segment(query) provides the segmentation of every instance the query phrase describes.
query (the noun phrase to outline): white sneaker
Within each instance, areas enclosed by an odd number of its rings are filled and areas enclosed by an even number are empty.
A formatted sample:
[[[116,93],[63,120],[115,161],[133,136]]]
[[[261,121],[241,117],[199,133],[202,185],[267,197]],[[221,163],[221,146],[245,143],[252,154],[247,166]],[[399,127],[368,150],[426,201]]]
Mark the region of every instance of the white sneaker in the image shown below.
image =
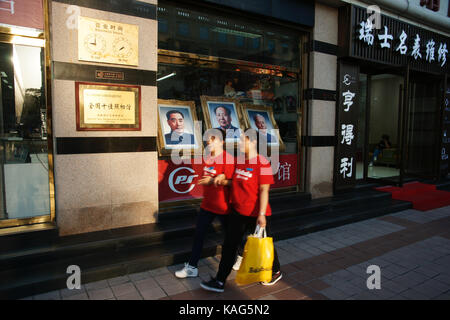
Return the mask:
[[[238,255],[235,263],[233,266],[233,270],[238,271],[240,268],[241,263],[243,258],[242,256]]]
[[[175,276],[178,278],[197,277],[198,275],[198,268],[196,267],[190,266],[189,263],[185,263],[184,267],[180,270],[175,272]]]

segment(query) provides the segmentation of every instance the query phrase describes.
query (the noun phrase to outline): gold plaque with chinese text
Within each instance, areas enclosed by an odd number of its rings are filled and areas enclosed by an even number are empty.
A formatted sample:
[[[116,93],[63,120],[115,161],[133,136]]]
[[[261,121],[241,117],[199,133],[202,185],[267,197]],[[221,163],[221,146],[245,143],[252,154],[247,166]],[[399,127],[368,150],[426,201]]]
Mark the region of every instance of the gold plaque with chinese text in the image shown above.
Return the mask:
[[[97,84],[92,83],[76,82],[77,131],[88,130],[141,130],[140,86]]]

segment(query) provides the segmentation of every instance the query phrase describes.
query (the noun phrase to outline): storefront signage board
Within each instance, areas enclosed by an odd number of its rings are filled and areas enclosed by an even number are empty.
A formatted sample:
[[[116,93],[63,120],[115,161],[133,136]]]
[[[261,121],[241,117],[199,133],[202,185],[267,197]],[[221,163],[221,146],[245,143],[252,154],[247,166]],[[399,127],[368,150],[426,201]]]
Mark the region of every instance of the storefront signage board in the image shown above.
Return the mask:
[[[139,44],[138,46],[139,28],[137,25],[133,25],[84,17],[79,16],[78,25],[78,60],[85,61],[116,64],[125,65],[138,66]]]
[[[339,77],[338,88],[336,127],[337,144],[335,148],[334,191],[339,191],[352,188],[356,183],[356,144],[358,131],[357,129],[359,106],[359,67],[356,65],[345,63],[341,61],[338,68],[338,73]]]
[[[94,131],[99,130],[141,130],[141,95],[139,86],[101,84],[81,82],[75,82],[76,98],[76,110],[77,130],[80,131],[90,130]]]
[[[339,17],[339,56],[356,58],[395,66],[405,66],[409,64],[412,70],[434,73],[450,73],[450,59],[449,55],[450,45],[450,39],[444,35],[383,15],[374,19],[374,15],[368,13],[366,9],[356,6],[349,6],[340,8]]]

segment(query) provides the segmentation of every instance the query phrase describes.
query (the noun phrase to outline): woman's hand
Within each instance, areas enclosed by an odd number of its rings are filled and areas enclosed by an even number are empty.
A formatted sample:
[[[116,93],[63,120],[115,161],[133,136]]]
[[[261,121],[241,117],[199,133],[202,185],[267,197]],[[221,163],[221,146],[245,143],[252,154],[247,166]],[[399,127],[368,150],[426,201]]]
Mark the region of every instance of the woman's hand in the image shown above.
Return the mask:
[[[264,215],[259,215],[257,219],[257,224],[262,228],[264,228],[265,227],[267,222],[266,221],[266,216]]]
[[[210,176],[203,176],[200,180],[199,178],[198,185],[209,185],[213,183],[214,179]]]
[[[226,179],[226,178],[225,174],[220,174],[214,178],[213,182],[215,186],[224,185],[225,185]]]

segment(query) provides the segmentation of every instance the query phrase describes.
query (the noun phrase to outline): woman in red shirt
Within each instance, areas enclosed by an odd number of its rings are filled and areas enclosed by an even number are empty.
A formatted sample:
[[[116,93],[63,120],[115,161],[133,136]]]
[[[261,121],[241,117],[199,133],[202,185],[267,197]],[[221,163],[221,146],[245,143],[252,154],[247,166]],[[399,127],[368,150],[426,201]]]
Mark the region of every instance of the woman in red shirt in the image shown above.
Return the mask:
[[[232,210],[228,218],[228,221],[219,269],[216,277],[207,282],[205,281],[201,283],[201,287],[210,291],[223,292],[226,280],[231,271],[241,239],[247,230],[254,231],[257,223],[260,227],[265,227],[269,237],[270,235],[270,224],[271,208],[268,201],[270,185],[274,183],[272,171],[269,161],[264,157],[258,154],[259,138],[259,134],[253,129],[247,129],[246,134],[242,134],[239,146],[242,156],[237,158],[235,170],[231,181],[222,175],[216,178],[215,182],[221,185],[231,185],[231,198]],[[268,285],[273,285],[282,278],[279,261],[276,250],[274,250],[274,260],[272,268],[272,281],[261,284]]]
[[[203,185],[203,199],[197,221],[193,245],[190,260],[186,263],[182,269],[175,272],[175,276],[179,278],[194,277],[198,277],[198,270],[197,265],[202,252],[205,235],[208,228],[215,218],[219,218],[223,229],[226,229],[226,215],[230,213],[229,191],[229,187],[222,186],[214,183],[214,178],[221,175],[227,178],[231,178],[234,171],[234,166],[235,160],[233,156],[223,150],[225,135],[221,130],[213,129],[205,133],[205,138],[210,152],[203,164],[203,176],[198,182],[199,185]]]

